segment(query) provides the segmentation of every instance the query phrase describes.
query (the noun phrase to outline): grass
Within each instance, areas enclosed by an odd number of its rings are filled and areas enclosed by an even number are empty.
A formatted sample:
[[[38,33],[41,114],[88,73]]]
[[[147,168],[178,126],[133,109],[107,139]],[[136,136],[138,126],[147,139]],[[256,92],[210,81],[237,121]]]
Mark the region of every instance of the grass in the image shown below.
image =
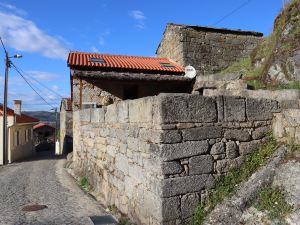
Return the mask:
[[[267,212],[267,213],[271,220],[278,220],[279,222],[284,223],[284,218],[286,215],[292,211],[292,207],[286,202],[284,193],[281,191],[279,187],[265,187],[260,190],[258,199],[254,206],[257,210]]]
[[[233,196],[237,190],[238,184],[250,177],[257,169],[264,165],[276,149],[277,143],[273,137],[269,137],[268,142],[264,144],[247,156],[243,164],[238,168],[231,168],[227,174],[223,177],[218,180],[215,185],[215,189],[211,190],[208,195],[206,201],[199,204],[194,213],[191,223],[191,225],[198,225],[202,224],[206,216],[215,208],[217,204],[221,203],[225,198]]]
[[[267,79],[268,72],[270,68],[274,63],[274,62],[279,63],[287,79],[291,81],[290,75],[287,69],[287,62],[289,57],[293,56],[295,50],[300,48],[300,42],[298,41],[300,38],[300,18],[299,14],[300,6],[300,0],[291,0],[285,5],[280,14],[276,19],[274,25],[274,29],[271,35],[267,37],[250,53],[249,57],[241,59],[241,60],[235,63],[220,73],[230,73],[241,72],[244,78],[253,89],[300,89],[299,81],[290,85],[280,85],[273,81]],[[283,34],[287,27],[291,27],[289,31],[284,36]]]
[[[91,186],[87,177],[83,176],[85,177],[80,177],[79,182],[79,184],[84,190],[89,191],[91,188]]]

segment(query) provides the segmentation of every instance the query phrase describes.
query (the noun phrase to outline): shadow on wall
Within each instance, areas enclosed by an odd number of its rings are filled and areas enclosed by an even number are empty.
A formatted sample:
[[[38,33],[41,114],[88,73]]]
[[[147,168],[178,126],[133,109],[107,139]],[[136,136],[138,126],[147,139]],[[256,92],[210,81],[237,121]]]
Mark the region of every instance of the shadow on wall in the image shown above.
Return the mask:
[[[73,151],[73,138],[71,136],[67,135],[64,138],[63,143],[63,147],[62,152],[65,154],[67,154]]]

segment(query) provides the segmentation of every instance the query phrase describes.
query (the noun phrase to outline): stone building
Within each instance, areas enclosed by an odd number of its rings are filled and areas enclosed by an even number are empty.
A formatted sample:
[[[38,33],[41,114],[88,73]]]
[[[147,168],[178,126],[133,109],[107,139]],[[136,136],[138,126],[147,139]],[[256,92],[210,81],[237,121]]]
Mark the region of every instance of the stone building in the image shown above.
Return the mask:
[[[63,98],[61,102],[60,111],[60,153],[62,154],[71,152],[73,148],[73,118],[72,103],[71,98]]]
[[[166,27],[161,43],[159,45],[156,53],[158,57],[165,57],[170,59],[184,67],[188,65],[194,66],[198,74],[213,74],[221,71],[240,59],[250,54],[250,53],[262,39],[263,34],[258,32],[223,29],[219,29],[207,27],[183,25],[169,23]]]
[[[193,85],[193,80],[185,77],[183,68],[175,63],[165,58],[159,58],[115,55],[71,52],[68,58],[68,63],[71,73],[71,87],[73,107],[74,111],[84,108],[93,108],[111,104],[119,100],[134,99],[149,96],[153,96],[162,93],[190,93]]]

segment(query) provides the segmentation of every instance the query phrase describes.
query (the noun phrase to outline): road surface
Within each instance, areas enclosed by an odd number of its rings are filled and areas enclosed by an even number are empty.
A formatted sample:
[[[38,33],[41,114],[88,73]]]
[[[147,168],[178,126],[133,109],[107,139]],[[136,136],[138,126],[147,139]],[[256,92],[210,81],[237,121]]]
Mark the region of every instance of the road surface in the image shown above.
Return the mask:
[[[11,164],[0,168],[0,225],[64,225],[87,225],[92,224],[89,216],[101,217],[106,214],[103,208],[93,199],[82,191],[71,177],[67,173],[63,168],[65,160],[60,158],[47,157],[43,156],[35,160]],[[23,206],[32,204],[47,205],[45,209],[33,212],[26,212],[22,211]]]

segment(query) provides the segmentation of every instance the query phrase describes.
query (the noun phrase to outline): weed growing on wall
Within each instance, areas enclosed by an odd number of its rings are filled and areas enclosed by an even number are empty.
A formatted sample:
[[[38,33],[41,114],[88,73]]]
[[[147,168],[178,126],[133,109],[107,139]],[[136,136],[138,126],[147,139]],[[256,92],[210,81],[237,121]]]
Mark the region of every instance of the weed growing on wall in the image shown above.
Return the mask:
[[[192,218],[191,225],[197,225],[202,224],[206,216],[220,203],[226,198],[233,196],[235,193],[239,184],[247,179],[259,168],[264,165],[274,152],[276,149],[277,143],[273,137],[269,137],[268,142],[264,144],[254,151],[248,155],[245,159],[244,163],[238,168],[234,168],[230,169],[228,173],[217,181],[215,185],[215,189],[211,190],[205,202],[201,203],[196,209]]]

